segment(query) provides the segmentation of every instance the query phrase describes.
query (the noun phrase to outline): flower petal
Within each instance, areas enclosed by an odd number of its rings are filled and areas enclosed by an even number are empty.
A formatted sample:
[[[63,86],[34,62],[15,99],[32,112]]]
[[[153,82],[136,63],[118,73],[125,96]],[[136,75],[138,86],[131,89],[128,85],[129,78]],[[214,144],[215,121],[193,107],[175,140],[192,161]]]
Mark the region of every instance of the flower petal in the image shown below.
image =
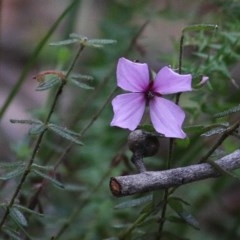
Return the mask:
[[[145,92],[143,91],[147,88],[149,81],[149,72],[147,64],[143,63],[136,63],[128,60],[124,58],[120,58],[118,62],[117,69],[117,82],[119,87],[125,90],[132,92]]]
[[[146,103],[144,95],[140,93],[129,93],[125,94],[122,94],[115,97],[112,102],[114,113],[114,117],[110,125],[113,126],[117,126],[122,128],[126,128],[130,130],[135,130],[140,122],[144,112]]]
[[[172,102],[163,98],[159,97],[154,97],[149,103],[150,111],[150,115],[152,123],[156,131],[160,133],[165,135],[166,137],[177,138],[185,138],[186,136],[181,127],[185,117],[185,113],[184,112],[179,106]]]
[[[191,74],[188,74],[182,75],[175,72],[170,68],[168,67],[164,67],[157,74],[154,82],[153,91],[163,94],[169,94],[181,92],[190,91],[192,90],[191,84],[192,78]]]

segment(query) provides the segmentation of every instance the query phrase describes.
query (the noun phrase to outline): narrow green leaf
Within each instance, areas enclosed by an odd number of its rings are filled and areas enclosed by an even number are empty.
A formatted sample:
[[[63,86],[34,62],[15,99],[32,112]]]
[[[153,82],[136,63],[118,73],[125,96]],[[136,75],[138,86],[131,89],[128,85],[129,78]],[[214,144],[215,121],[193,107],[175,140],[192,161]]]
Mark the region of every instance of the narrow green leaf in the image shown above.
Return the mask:
[[[89,39],[86,37],[75,33],[71,33],[73,34],[70,34],[70,39],[71,37],[73,41],[74,40],[79,41],[79,43],[85,46],[97,48],[101,48],[105,45],[110,44],[114,44],[118,41],[111,39]]]
[[[179,213],[177,212],[182,212],[183,210],[182,202],[175,198],[172,197],[168,199],[168,203],[171,208],[176,212]]]
[[[75,143],[81,145],[83,145],[83,143],[79,140],[80,136],[79,134],[67,129],[68,128],[57,126],[59,125],[52,124],[48,124],[48,128],[50,129],[62,137]]]
[[[16,204],[12,205],[17,209],[21,211],[23,211],[31,214],[34,215],[41,217],[44,217],[44,214],[39,213],[26,207]]]
[[[218,165],[218,164],[211,160],[207,160],[206,162],[210,164],[213,168],[221,174],[225,176],[231,177],[239,181],[240,181],[240,177],[229,171],[224,169]]]
[[[168,200],[169,205],[177,214],[180,217],[188,224],[194,228],[199,230],[199,224],[197,220],[188,212],[183,208],[183,204],[187,205],[186,204],[186,202],[180,198],[176,198],[172,197]]]
[[[12,162],[0,162],[0,168],[6,170],[16,169],[16,168],[25,166],[26,164],[25,162],[21,161],[16,161]]]
[[[100,45],[115,44],[117,43],[117,41],[112,39],[89,39],[88,42],[89,44]]]
[[[76,39],[66,39],[68,40],[64,40],[50,43],[49,45],[52,46],[62,46],[74,44],[79,41]]]
[[[152,195],[148,195],[148,196],[141,197],[136,199],[132,199],[127,201],[125,201],[119,204],[114,207],[116,209],[128,208],[135,207],[140,205],[143,206],[144,204],[152,201]]]
[[[229,123],[227,122],[224,122],[220,123],[215,123],[207,125],[194,125],[185,127],[184,130],[188,132],[189,133],[202,134],[208,134],[208,131],[210,135],[211,134],[215,133],[213,132],[211,133],[210,131],[214,130],[215,128],[216,132],[215,134],[219,133],[221,129],[226,130],[229,125]],[[202,135],[204,136],[206,135]]]
[[[54,166],[44,166],[33,163],[32,166],[33,169],[37,169],[45,171],[52,171],[54,168]]]
[[[25,170],[25,166],[19,166],[18,168],[14,169],[12,169],[12,170],[2,174],[1,173],[0,180],[7,180],[13,178],[22,174]]]
[[[219,127],[212,129],[202,134],[201,135],[201,136],[208,137],[214,135],[224,133],[222,132],[226,131],[227,128],[225,127]]]
[[[199,52],[196,52],[192,54],[204,60],[205,60],[209,58],[209,54],[207,54]]]
[[[62,189],[64,188],[64,185],[60,182],[54,178],[49,175],[42,172],[36,169],[33,169],[33,172],[38,175],[45,179],[49,180],[52,184],[53,182],[53,185],[58,187]]]
[[[192,125],[190,126],[183,127],[185,128],[183,129],[189,133],[199,133],[203,132],[206,126],[202,125]]]
[[[10,119],[10,122],[14,124],[16,123],[21,124],[30,124],[28,125],[37,124],[42,124],[42,122],[38,120],[24,119],[19,119],[21,120],[17,119]]]
[[[41,82],[40,82],[38,86],[35,90],[38,91],[42,91],[47,90],[54,87],[55,86],[59,84],[62,80],[58,77],[54,76],[55,77],[47,78],[47,77]]]
[[[4,226],[2,230],[3,230],[4,233],[10,237],[11,237],[11,240],[22,240],[22,238],[20,237],[18,232],[12,229],[8,228]]]
[[[183,212],[179,212],[178,215],[187,223],[195,229],[198,230],[200,230],[200,226],[198,221],[197,220],[193,215],[186,211],[181,211]]]
[[[94,88],[91,86],[85,83],[78,81],[74,79],[70,79],[70,82],[76,86],[83,89],[89,90],[93,90]]]
[[[71,38],[81,40],[85,40],[85,41],[89,39],[86,37],[86,36],[75,33],[72,33],[68,36]]]
[[[71,78],[75,79],[79,79],[88,80],[90,81],[94,79],[92,76],[88,75],[79,74],[73,73],[75,74],[71,74]]]
[[[236,106],[235,106],[224,111],[216,114],[214,116],[215,118],[219,118],[223,117],[228,116],[233,113],[239,112],[240,110],[240,104]]]
[[[25,217],[21,212],[21,211],[14,207],[10,208],[10,215],[12,219],[18,223],[23,226],[27,226],[27,224],[28,226],[27,221]]]
[[[169,200],[178,201],[182,204],[187,205],[185,206],[190,206],[190,204],[181,198],[179,197],[170,197]]]
[[[176,139],[175,143],[177,147],[178,146],[180,148],[187,148],[188,147],[190,143],[190,139],[187,137],[184,139]]]
[[[209,30],[213,31],[218,29],[218,25],[210,24],[195,24],[197,25],[192,25],[185,27],[182,31],[182,32],[195,31]]]

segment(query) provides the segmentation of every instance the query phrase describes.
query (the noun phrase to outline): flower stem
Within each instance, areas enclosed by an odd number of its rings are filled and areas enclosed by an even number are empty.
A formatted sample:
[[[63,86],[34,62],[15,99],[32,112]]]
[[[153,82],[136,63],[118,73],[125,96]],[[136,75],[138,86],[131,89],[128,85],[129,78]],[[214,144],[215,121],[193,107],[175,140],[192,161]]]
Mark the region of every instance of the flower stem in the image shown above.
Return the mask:
[[[171,192],[168,187],[166,190],[165,188],[163,199],[163,204],[160,221],[159,228],[159,234],[158,239],[160,240],[162,239],[162,235],[165,222],[166,213],[167,211],[168,197],[170,196]],[[178,69],[178,73],[181,74],[182,70],[183,49],[184,36],[183,32],[180,39],[179,52],[179,58]],[[167,169],[169,169],[171,168],[173,156],[174,144],[175,139],[171,138],[169,141],[169,153],[167,163]],[[176,94],[176,98],[175,102],[178,106],[180,99],[181,93]]]
[[[10,210],[14,203],[22,187],[25,182],[27,177],[29,174],[31,170],[32,165],[39,150],[43,137],[47,131],[47,127],[44,131],[42,131],[37,140],[30,159],[25,170],[19,183],[8,205],[7,205],[5,213],[0,223],[0,231],[10,212]],[[45,121],[44,122],[45,125],[47,125],[55,109],[58,100],[61,94],[63,89],[67,82],[67,78],[73,69],[80,54],[83,50],[85,46],[81,45],[69,68],[65,76],[65,78],[61,83],[56,93],[52,104],[48,114]]]

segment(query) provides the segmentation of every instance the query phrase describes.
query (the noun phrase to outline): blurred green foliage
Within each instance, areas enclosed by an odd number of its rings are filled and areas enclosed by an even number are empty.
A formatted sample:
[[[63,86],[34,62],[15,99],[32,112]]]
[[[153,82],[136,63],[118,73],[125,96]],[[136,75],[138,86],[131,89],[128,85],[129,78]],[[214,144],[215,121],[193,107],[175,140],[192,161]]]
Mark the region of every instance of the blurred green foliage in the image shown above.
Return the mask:
[[[217,29],[207,29],[203,27],[184,32],[182,71],[193,75],[196,85],[201,76],[208,76],[209,80],[203,87],[181,96],[180,103],[187,113],[185,128],[189,138],[184,141],[177,141],[174,148],[173,167],[197,163],[219,137],[216,128],[225,123],[230,123],[239,118],[239,108],[240,96],[239,92],[240,80],[238,75],[232,77],[232,70],[238,68],[240,56],[239,52],[240,48],[240,2],[236,0],[193,1],[193,5],[186,9],[170,0],[160,8],[157,1],[139,1],[109,0],[104,2],[101,21],[97,23],[99,31],[99,38],[116,40],[115,44],[107,45],[100,49],[85,48],[73,73],[94,76],[90,86],[95,89],[76,88],[70,85],[63,92],[56,111],[51,119],[51,123],[57,135],[49,131],[45,135],[36,160],[36,164],[21,191],[17,203],[27,209],[15,206],[4,226],[2,236],[8,239],[96,239],[158,239],[159,217],[161,216],[163,191],[156,192],[118,199],[112,196],[109,189],[109,180],[111,176],[134,173],[134,169],[130,162],[131,154],[126,146],[128,131],[108,126],[113,115],[109,101],[116,88],[115,69],[118,58],[122,56],[134,59],[145,59],[145,46],[139,43],[144,31],[143,26],[148,27],[152,22],[171,21],[180,22],[184,21],[185,27],[195,24],[209,24],[218,25]],[[162,239],[210,239],[239,239],[240,205],[233,202],[232,210],[224,205],[224,200],[235,191],[240,197],[240,191],[235,189],[240,185],[234,179],[225,176],[217,179],[189,184],[175,189],[169,199]],[[49,46],[45,46],[41,60],[46,67],[55,61],[56,68],[65,72],[76,51],[76,44],[68,47],[64,46],[48,52]],[[20,165],[19,171],[9,183],[14,188],[23,169],[24,161],[28,160],[36,136],[28,136],[12,148],[11,157],[17,161],[16,166]],[[155,71],[155,66],[170,65],[177,69],[179,57],[179,39],[172,40],[173,51],[165,53],[163,49],[152,49],[159,53],[158,62],[151,63]],[[158,156],[146,160],[147,169],[156,170],[165,168],[169,141],[161,138],[162,148]],[[230,137],[214,152],[213,159],[239,148],[239,133],[237,137]],[[47,115],[55,88],[50,90],[46,105],[32,113],[34,119],[44,120]],[[8,191],[9,185],[2,184],[0,194],[2,215],[6,207],[4,199],[11,199],[12,190]],[[83,146],[76,145],[61,159],[62,155],[69,145],[68,139],[78,142],[75,132],[80,134]],[[75,14],[68,14],[68,22],[75,26],[77,15],[75,8]],[[210,130],[215,130],[215,134],[205,137],[200,134]],[[4,163],[0,167],[1,173],[9,174]],[[59,160],[63,160],[55,172],[51,171]],[[215,117],[215,114],[226,111],[225,115],[220,118]],[[57,39],[61,41],[66,39],[66,32]],[[159,32],[159,48],[162,46]],[[80,12],[81,4],[77,6]],[[26,212],[29,208],[33,212]],[[68,127],[63,128],[56,125]],[[52,55],[47,55],[44,51]]]

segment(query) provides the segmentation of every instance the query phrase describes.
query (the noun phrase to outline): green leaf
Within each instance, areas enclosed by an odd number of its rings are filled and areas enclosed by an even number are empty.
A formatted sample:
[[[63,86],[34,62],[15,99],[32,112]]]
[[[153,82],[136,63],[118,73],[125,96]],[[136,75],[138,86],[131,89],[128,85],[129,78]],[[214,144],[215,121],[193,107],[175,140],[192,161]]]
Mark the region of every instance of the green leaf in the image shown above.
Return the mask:
[[[33,163],[32,166],[33,169],[37,169],[45,171],[50,171],[54,170],[54,166],[44,166]]]
[[[25,217],[21,212],[21,211],[14,207],[13,207],[11,208],[10,209],[10,215],[13,220],[23,226],[27,226],[27,224],[28,226],[27,221]]]
[[[83,145],[83,143],[79,140],[80,136],[79,134],[67,129],[68,128],[57,126],[59,125],[52,124],[48,124],[48,128],[52,130],[54,132],[62,137],[75,143],[81,145]]]
[[[89,75],[85,75],[73,73],[72,75],[71,73],[71,78],[76,79],[86,80],[90,81],[94,79],[93,77]]]
[[[180,148],[187,148],[188,147],[190,143],[190,139],[187,137],[184,139],[176,139],[175,141],[176,145]]]
[[[187,206],[190,206],[190,204],[181,198],[179,197],[170,197],[169,200],[181,202],[179,203],[183,204]]]
[[[11,240],[22,240],[22,238],[20,237],[18,232],[12,229],[8,228],[4,226],[2,229],[4,233],[10,237],[11,237]]]
[[[183,205],[182,207],[183,203],[180,201],[178,201],[180,200],[172,197],[168,199],[168,203],[169,205],[174,211],[178,213],[179,212],[183,211]]]
[[[68,36],[71,38],[80,40],[84,41],[83,40],[87,41],[88,39],[86,36],[75,33],[72,33]]]
[[[218,29],[218,25],[210,24],[195,24],[197,25],[192,25],[185,27],[182,31],[182,32],[195,31],[200,31],[205,30],[203,31],[208,30],[213,31]]]
[[[198,132],[198,134],[203,132],[205,128],[205,126],[203,125],[190,125],[192,126],[188,126],[184,127],[184,131],[186,131],[188,133],[192,133],[197,134]]]
[[[208,137],[214,135],[224,133],[222,132],[226,131],[227,128],[223,126],[219,127],[218,127],[210,130],[202,134],[201,135],[201,136]]]
[[[136,199],[132,199],[127,201],[125,201],[115,206],[115,209],[129,208],[139,206],[139,205],[143,206],[144,204],[152,201],[152,195],[148,195],[148,196],[141,197]]]
[[[13,178],[22,174],[25,170],[25,165],[19,165],[16,169],[15,166],[13,170],[13,168],[10,168],[12,169],[6,172],[1,174],[0,179],[1,180],[7,180]]]
[[[52,46],[64,46],[74,44],[79,41],[77,40],[79,39],[66,39],[68,40],[64,40],[50,43],[49,45]]]
[[[73,33],[71,34],[70,35],[70,39],[71,37],[74,41],[75,40],[79,41],[79,43],[85,46],[97,48],[101,48],[105,45],[110,44],[114,44],[118,41],[111,39],[89,39],[86,37],[81,35],[75,34],[77,33]]]
[[[117,42],[117,41],[112,39],[92,39],[88,40],[89,45],[90,44],[99,45],[116,44]]]
[[[49,180],[53,185],[59,188],[63,189],[64,187],[64,185],[60,182],[54,178],[52,177],[48,174],[46,174],[38,170],[33,168],[33,172],[38,175],[45,179]]]
[[[10,119],[10,122],[14,124],[16,123],[21,124],[27,124],[31,125],[36,124],[42,124],[42,122],[38,120],[34,120],[24,119],[18,120],[20,119]]]
[[[33,125],[29,130],[29,134],[34,135],[38,135],[46,129],[46,127],[43,123],[42,121],[36,120],[22,119],[24,120],[11,119],[10,122],[16,124],[16,123],[21,124],[26,124]]]
[[[92,90],[95,89],[91,86],[85,83],[78,81],[74,79],[70,79],[70,82],[76,86],[83,89],[88,90]]]
[[[0,168],[5,170],[9,170],[10,168],[10,170],[15,169],[19,167],[22,167],[26,165],[26,163],[22,161],[15,161],[13,162],[0,162]]]
[[[200,226],[198,221],[197,220],[193,215],[186,211],[181,211],[183,212],[179,212],[178,214],[184,221],[195,229],[198,230],[200,230]]]
[[[184,130],[189,133],[202,134],[201,136],[207,136],[209,134],[216,134],[221,132],[221,129],[226,130],[229,125],[229,123],[227,122],[223,122],[221,123],[217,123],[206,125],[194,125],[185,127]],[[213,132],[210,131],[214,130],[213,131]],[[215,129],[215,133],[214,131]]]
[[[240,104],[236,106],[235,106],[224,111],[216,114],[214,116],[215,118],[219,118],[223,117],[228,116],[233,113],[239,112],[240,110]]]
[[[198,230],[200,229],[198,221],[188,212],[183,208],[183,204],[187,205],[186,204],[186,202],[180,198],[176,198],[172,197],[168,200],[169,205],[178,215],[180,217],[188,224],[194,228]]]
[[[47,90],[51,88],[52,88],[60,83],[61,83],[62,80],[58,77],[55,74],[54,77],[45,77],[43,81],[40,82],[38,86],[35,90],[38,91],[42,91]]]
[[[41,217],[43,217],[46,215],[37,212],[21,205],[16,204],[12,205],[17,209],[21,211],[23,211],[31,214],[34,215]]]

